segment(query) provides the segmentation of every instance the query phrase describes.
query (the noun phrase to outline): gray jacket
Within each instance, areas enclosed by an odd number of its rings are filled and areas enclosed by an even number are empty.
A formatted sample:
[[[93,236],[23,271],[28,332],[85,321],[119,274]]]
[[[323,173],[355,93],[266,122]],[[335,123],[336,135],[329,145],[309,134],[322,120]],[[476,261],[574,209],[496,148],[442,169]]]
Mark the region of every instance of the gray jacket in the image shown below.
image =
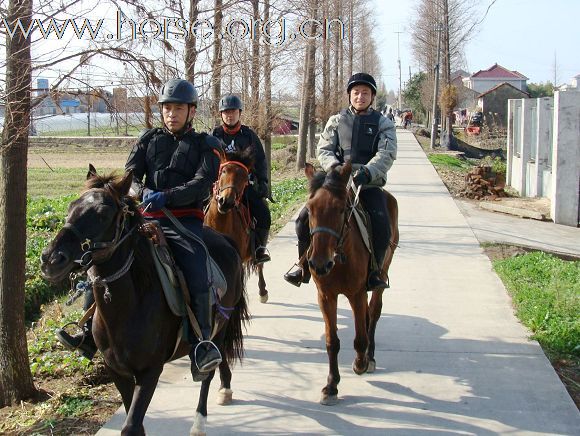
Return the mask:
[[[379,137],[377,151],[370,161],[365,165],[370,172],[371,178],[369,185],[378,186],[382,186],[386,183],[387,177],[387,173],[396,158],[397,148],[396,130],[393,122],[382,115],[379,122]],[[355,117],[356,116],[351,105],[346,112],[337,114],[330,117],[320,137],[317,147],[317,158],[323,169],[327,172],[334,165],[340,163],[338,155],[342,154],[345,162],[350,159],[351,151],[351,144],[339,144],[338,131],[338,126],[343,116]],[[361,165],[353,164],[353,171],[359,168]],[[371,108],[369,111],[375,110]]]

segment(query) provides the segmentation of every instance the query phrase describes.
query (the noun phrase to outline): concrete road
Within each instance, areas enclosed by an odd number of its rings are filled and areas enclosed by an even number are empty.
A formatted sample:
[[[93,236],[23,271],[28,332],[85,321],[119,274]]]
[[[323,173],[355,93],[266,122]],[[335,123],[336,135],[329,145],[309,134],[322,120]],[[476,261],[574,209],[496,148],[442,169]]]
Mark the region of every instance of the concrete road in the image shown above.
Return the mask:
[[[399,200],[401,241],[391,269],[391,289],[385,293],[383,313],[377,332],[377,369],[375,373],[357,376],[352,371],[354,329],[349,306],[345,298],[339,301],[339,336],[341,340],[339,402],[337,406],[321,406],[318,401],[328,370],[323,333],[324,329],[313,284],[296,288],[284,282],[282,277],[296,257],[293,223],[289,223],[269,245],[274,258],[265,269],[270,297],[269,304],[259,304],[255,279],[249,282],[250,304],[253,320],[246,337],[246,359],[233,372],[234,403],[229,406],[214,405],[219,382],[215,379],[210,394],[207,431],[209,435],[255,434],[410,435],[457,434],[468,435],[517,434],[580,434],[580,414],[537,343],[528,339],[529,333],[514,317],[508,296],[467,222],[412,135],[406,131],[399,131],[399,156],[389,176],[388,188]],[[166,366],[145,420],[148,435],[187,435],[192,424],[199,388],[191,379],[187,359]],[[124,419],[122,408],[97,434],[101,436],[118,434]]]

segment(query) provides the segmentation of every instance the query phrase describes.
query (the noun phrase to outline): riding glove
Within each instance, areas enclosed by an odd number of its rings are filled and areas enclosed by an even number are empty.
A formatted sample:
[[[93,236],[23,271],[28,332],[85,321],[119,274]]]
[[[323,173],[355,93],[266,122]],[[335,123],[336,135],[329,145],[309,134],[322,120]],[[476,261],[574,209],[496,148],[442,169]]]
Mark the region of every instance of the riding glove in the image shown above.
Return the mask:
[[[353,176],[353,180],[354,184],[358,187],[358,186],[370,183],[371,179],[370,171],[364,166],[362,166],[355,172]]]
[[[143,198],[143,203],[150,204],[149,210],[153,211],[158,210],[164,207],[168,198],[164,192],[153,192],[151,193],[146,193]]]

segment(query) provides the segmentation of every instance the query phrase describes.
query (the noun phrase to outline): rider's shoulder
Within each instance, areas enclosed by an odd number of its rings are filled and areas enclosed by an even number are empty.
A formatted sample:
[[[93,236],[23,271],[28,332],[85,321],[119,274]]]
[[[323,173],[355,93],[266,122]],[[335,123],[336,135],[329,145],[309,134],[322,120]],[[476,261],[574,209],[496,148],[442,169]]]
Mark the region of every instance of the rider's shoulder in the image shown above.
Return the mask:
[[[223,147],[221,146],[222,142],[216,136],[205,134],[203,138],[204,143],[210,148],[219,150]]]
[[[149,129],[143,129],[140,133],[138,137],[138,141],[137,142],[145,145],[157,134],[161,133],[164,130],[160,128],[151,128]]]

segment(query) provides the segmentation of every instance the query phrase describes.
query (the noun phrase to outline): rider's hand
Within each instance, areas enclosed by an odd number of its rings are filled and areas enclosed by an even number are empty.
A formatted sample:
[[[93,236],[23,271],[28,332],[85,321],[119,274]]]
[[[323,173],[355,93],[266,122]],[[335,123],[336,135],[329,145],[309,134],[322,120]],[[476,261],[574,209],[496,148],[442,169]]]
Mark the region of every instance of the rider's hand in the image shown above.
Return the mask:
[[[152,211],[158,210],[164,207],[168,198],[164,192],[149,192],[144,195],[143,199],[143,203],[145,203],[145,207],[147,207],[147,204],[150,204],[149,210]]]
[[[370,171],[364,166],[362,166],[355,172],[353,176],[353,180],[354,184],[358,187],[358,186],[370,183],[371,179]]]

